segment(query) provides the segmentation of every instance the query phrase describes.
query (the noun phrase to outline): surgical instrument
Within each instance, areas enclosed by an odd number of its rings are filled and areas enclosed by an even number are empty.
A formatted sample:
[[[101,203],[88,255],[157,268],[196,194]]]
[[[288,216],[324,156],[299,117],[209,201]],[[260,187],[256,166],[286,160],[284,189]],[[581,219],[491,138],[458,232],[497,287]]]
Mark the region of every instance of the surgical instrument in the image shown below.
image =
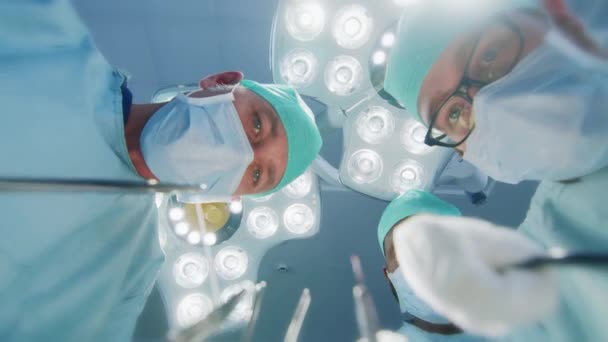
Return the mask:
[[[311,297],[309,289],[305,288],[302,293],[287,330],[284,342],[297,342],[304,321],[311,302]]]

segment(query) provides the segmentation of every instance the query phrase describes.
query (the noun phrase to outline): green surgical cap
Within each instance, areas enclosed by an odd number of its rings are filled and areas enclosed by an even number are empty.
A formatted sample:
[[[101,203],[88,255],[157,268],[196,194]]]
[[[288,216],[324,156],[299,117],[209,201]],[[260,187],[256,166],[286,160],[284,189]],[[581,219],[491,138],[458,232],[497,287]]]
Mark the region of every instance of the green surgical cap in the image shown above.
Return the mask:
[[[383,212],[377,229],[378,239],[383,255],[385,255],[384,246],[384,239],[391,230],[393,226],[402,220],[411,216],[422,213],[447,216],[460,216],[461,214],[458,208],[442,200],[428,192],[420,190],[411,190],[392,201]]]
[[[322,143],[322,139],[314,119],[314,114],[301,98],[294,88],[285,85],[265,84],[261,84],[248,80],[242,80],[241,85],[255,93],[271,104],[277,113],[284,127],[287,136],[288,152],[288,157],[286,169],[280,181],[275,188],[270,191],[263,194],[257,194],[257,196],[267,195],[280,189],[294,180],[303,173],[312,163],[320,151]]]
[[[397,38],[390,54],[385,77],[384,88],[407,109],[411,116],[424,124],[418,111],[418,98],[422,84],[432,65],[436,62],[440,55],[452,42],[456,38],[466,32],[472,30],[501,12],[518,8],[538,8],[537,0],[482,0],[462,2],[451,0],[430,0],[419,2],[404,13],[399,22],[397,33]]]

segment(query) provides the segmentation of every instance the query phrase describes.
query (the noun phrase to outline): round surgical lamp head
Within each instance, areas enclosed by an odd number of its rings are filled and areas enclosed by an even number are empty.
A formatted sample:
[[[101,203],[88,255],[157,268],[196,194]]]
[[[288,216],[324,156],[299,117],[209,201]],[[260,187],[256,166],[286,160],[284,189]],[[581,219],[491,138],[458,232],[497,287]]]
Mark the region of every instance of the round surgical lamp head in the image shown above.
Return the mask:
[[[257,207],[249,212],[247,219],[247,226],[248,230],[252,236],[258,239],[266,239],[274,235],[278,229],[279,223],[279,219],[277,214],[274,209],[267,207]]]
[[[247,253],[239,247],[233,246],[228,246],[218,252],[215,258],[215,268],[220,277],[226,280],[234,280],[239,278],[244,275],[248,267],[248,262],[249,262]]]
[[[425,126],[416,120],[409,118],[405,121],[401,133],[401,141],[405,149],[409,152],[416,155],[423,155],[431,152],[436,148],[426,145],[424,142],[427,130]]]
[[[205,295],[200,293],[196,293],[184,297],[178,304],[176,310],[177,322],[182,328],[186,328],[206,318],[213,310],[213,302]]]
[[[297,178],[291,183],[283,188],[283,192],[289,197],[293,199],[300,199],[306,196],[311,192],[313,181],[313,176],[311,172],[307,171]]]
[[[203,283],[207,278],[209,271],[209,263],[205,257],[198,253],[187,253],[182,255],[174,262],[173,269],[173,274],[178,285],[184,288],[188,289],[197,287],[203,284]]]
[[[325,70],[325,84],[329,91],[334,94],[340,96],[346,96],[350,95],[359,89],[363,78],[361,65],[357,59],[351,56],[345,55],[341,55],[330,61]]]
[[[369,184],[378,180],[382,174],[383,170],[383,160],[377,152],[367,149],[363,149],[355,152],[350,156],[347,168],[348,174],[355,183],[362,184]]]
[[[311,51],[300,48],[296,48],[284,56],[280,65],[280,74],[285,83],[286,83],[297,88],[304,88],[309,86],[316,78],[318,71],[318,61],[316,56]]]
[[[297,203],[292,205],[285,210],[283,218],[284,224],[287,230],[292,233],[296,235],[301,235],[306,234],[310,232],[314,226],[315,218],[313,210],[308,206],[304,204]]]
[[[392,187],[395,192],[399,194],[403,194],[410,190],[423,188],[425,185],[425,176],[423,167],[417,161],[413,160],[408,160],[399,164],[393,173],[391,181]]]
[[[392,136],[395,128],[395,120],[393,114],[385,108],[380,106],[372,106],[361,112],[357,118],[355,125],[358,133],[362,140],[370,144],[378,144],[384,142]]]
[[[361,47],[367,43],[373,31],[373,21],[366,8],[357,4],[353,4],[345,7],[339,10],[333,20],[332,31],[333,36],[339,46],[349,49],[356,49]]]
[[[286,28],[290,35],[297,40],[304,41],[309,41],[313,40],[323,31],[325,24],[325,14],[323,9],[320,4],[313,1],[297,1],[286,8],[285,17]]]

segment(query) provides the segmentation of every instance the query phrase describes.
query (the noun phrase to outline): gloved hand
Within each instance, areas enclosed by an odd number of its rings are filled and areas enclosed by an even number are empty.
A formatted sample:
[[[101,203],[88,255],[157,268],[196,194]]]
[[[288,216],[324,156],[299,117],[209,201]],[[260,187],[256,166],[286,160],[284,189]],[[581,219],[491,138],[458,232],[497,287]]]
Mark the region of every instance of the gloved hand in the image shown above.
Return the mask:
[[[417,295],[439,313],[444,315],[459,327],[471,333],[493,337],[503,336],[516,327],[542,319],[557,307],[557,285],[549,269],[532,270],[506,269],[501,272],[498,268],[520,262],[530,257],[543,254],[543,249],[525,237],[510,229],[496,226],[480,219],[442,216],[418,215],[400,223],[393,234],[396,255],[403,275]]]

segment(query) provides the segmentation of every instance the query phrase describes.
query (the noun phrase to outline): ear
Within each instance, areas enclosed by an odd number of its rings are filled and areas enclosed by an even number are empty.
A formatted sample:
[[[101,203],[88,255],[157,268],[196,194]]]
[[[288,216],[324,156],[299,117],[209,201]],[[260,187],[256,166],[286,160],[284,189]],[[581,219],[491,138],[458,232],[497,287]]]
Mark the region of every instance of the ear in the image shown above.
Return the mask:
[[[227,71],[229,72],[224,72],[210,75],[205,77],[199,81],[199,85],[201,89],[205,89],[219,85],[235,85],[239,83],[244,78],[244,74],[239,71]]]

